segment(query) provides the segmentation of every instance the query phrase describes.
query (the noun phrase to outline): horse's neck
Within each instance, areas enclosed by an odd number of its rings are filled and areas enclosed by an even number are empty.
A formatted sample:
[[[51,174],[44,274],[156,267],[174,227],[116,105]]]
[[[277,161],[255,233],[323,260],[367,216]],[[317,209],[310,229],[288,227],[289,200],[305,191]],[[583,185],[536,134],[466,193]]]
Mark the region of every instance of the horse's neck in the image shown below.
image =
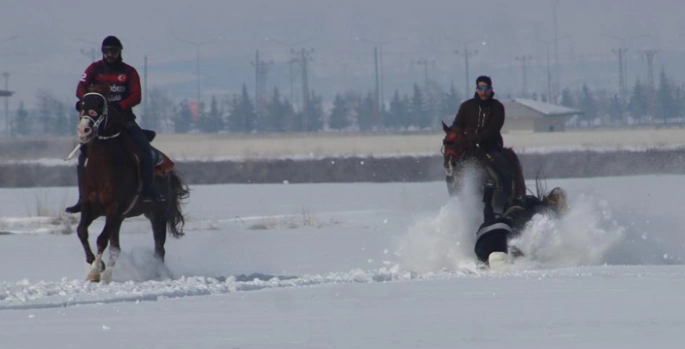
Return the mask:
[[[88,145],[88,152],[89,162],[95,161],[103,166],[110,167],[123,167],[126,161],[130,159],[130,157],[124,147],[121,134],[119,137],[103,140],[97,139]]]

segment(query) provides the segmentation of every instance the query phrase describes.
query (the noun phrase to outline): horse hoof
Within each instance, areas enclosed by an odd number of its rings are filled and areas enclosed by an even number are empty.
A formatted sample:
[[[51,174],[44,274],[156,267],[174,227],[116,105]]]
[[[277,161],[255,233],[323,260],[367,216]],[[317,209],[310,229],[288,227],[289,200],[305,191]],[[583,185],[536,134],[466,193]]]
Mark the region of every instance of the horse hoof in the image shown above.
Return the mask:
[[[86,280],[89,282],[98,283],[99,283],[101,279],[100,274],[99,272],[95,272],[93,271],[89,273]]]
[[[112,279],[112,273],[111,269],[109,269],[107,270],[102,272],[100,276],[100,281],[106,284],[107,284],[111,283]]]

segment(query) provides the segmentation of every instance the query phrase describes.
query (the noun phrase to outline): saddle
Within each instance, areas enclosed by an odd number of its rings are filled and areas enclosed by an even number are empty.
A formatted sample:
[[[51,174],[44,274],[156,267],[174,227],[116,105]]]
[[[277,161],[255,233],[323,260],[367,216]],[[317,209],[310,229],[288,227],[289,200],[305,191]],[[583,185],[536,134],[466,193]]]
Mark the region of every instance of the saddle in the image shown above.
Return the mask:
[[[153,176],[164,176],[175,168],[175,163],[165,154],[161,151],[154,147],[155,146],[150,145],[151,154],[150,154],[153,167]],[[147,130],[143,129],[143,132],[150,143],[153,141],[156,136],[156,132],[151,130]],[[133,156],[134,160],[138,166],[138,171],[140,171],[139,160],[136,154],[140,151],[134,146],[136,145],[130,144],[134,149],[131,153]]]

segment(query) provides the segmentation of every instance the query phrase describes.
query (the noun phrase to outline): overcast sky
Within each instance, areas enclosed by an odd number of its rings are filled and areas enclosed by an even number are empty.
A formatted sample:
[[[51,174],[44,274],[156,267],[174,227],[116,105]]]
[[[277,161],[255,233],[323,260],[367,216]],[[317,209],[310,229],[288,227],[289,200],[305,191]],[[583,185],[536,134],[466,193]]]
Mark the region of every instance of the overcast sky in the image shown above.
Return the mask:
[[[13,103],[20,99],[30,106],[35,102],[35,91],[40,88],[48,89],[61,98],[72,98],[76,83],[90,59],[79,50],[97,48],[106,35],[117,35],[124,44],[124,59],[142,71],[143,56],[149,55],[151,86],[187,83],[191,88],[179,92],[189,98],[193,98],[195,49],[175,38],[200,42],[220,36],[224,39],[202,47],[202,59],[213,71],[202,70],[207,93],[237,90],[243,82],[252,83],[250,60],[258,48],[265,59],[274,61],[274,74],[269,84],[286,89],[287,81],[277,72],[284,71],[288,53],[284,46],[265,41],[265,37],[292,43],[310,38],[306,45],[315,49],[311,66],[314,78],[370,74],[370,46],[353,39],[358,36],[373,40],[391,40],[384,48],[384,70],[389,74],[422,58],[434,60],[462,87],[463,76],[455,76],[463,70],[452,50],[464,46],[444,39],[466,40],[478,39],[488,43],[474,59],[474,76],[478,67],[517,66],[514,57],[523,54],[533,54],[539,64],[544,57],[544,46],[534,39],[553,39],[553,0],[483,0],[479,1],[443,0],[347,0],[343,1],[313,0],[196,0],[190,1],[168,0],[0,0],[0,41],[17,34],[17,39],[0,43],[0,71],[10,72],[10,88],[18,93]],[[627,43],[633,49],[658,48],[670,52],[685,52],[685,0],[559,0],[558,11],[560,62],[584,56],[588,60],[614,59],[610,49],[620,42],[602,35],[629,37],[650,33],[650,39],[641,38]],[[218,81],[211,81],[211,76],[224,70],[219,62],[225,62],[227,74]],[[507,79],[507,86],[518,84],[514,79]]]

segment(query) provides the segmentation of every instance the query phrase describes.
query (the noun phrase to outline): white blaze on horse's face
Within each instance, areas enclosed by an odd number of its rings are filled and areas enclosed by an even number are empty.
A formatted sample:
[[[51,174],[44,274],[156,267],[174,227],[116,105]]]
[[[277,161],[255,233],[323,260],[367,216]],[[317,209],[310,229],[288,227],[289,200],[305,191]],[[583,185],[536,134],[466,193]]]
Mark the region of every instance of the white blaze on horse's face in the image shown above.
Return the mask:
[[[77,131],[79,140],[82,144],[86,144],[90,142],[94,138],[95,134],[92,121],[88,118],[82,118],[78,126]]]

